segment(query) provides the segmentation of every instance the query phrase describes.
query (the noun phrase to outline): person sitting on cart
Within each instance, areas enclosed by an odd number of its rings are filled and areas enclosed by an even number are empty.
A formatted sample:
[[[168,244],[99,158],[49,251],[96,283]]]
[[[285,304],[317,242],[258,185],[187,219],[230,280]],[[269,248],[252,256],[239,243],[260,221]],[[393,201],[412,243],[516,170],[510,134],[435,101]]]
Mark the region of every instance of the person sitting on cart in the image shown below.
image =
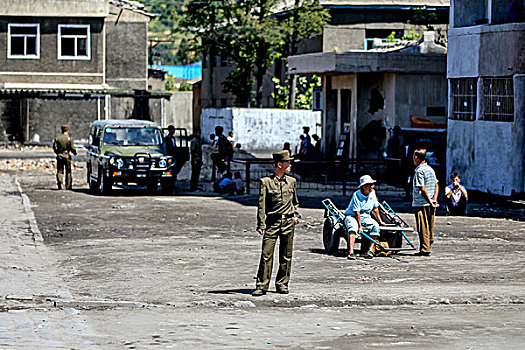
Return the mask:
[[[354,247],[355,240],[357,232],[362,232],[364,227],[368,231],[368,235],[377,242],[380,232],[379,225],[383,225],[379,213],[379,205],[374,188],[376,182],[370,175],[365,175],[360,178],[359,190],[354,193],[348,206],[344,213],[348,234],[348,254],[347,258],[350,260],[355,260]],[[369,249],[364,256],[367,259],[372,259],[374,255],[373,251],[375,244],[371,240]],[[371,217],[372,211],[376,215],[377,221]]]

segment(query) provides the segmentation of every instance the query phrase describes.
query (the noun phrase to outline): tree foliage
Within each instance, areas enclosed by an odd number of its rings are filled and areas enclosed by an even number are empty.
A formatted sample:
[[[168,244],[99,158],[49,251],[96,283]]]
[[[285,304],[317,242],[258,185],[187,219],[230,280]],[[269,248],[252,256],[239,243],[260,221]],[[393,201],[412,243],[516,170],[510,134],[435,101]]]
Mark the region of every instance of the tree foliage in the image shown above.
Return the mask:
[[[295,105],[297,109],[312,109],[313,101],[313,91],[315,87],[321,87],[321,77],[314,75],[310,77],[302,76],[297,79],[297,88],[298,92],[295,96]],[[281,85],[281,81],[277,78],[274,77],[272,80],[274,84],[274,91],[272,94],[277,107],[282,108],[287,108],[289,105],[289,99],[290,97],[288,85]]]
[[[148,36],[150,40],[154,40],[150,44],[150,58],[150,62],[155,62],[159,61],[163,64],[185,65],[197,62],[201,59],[191,48],[189,44],[193,37],[185,30],[179,26],[181,17],[184,13],[183,6],[183,0],[138,0],[145,5],[147,10],[151,13],[157,14],[157,16],[151,19],[148,26]],[[156,42],[157,38],[164,42]]]
[[[298,51],[298,45],[301,40],[322,34],[322,30],[323,26],[327,25],[330,19],[330,15],[328,10],[322,7],[318,0],[295,0],[293,4],[283,15],[282,27],[286,34],[286,47],[288,55],[295,55]]]
[[[223,83],[224,91],[236,95],[236,104],[240,106],[250,106],[253,100],[255,106],[261,106],[263,77],[276,59],[294,52],[299,40],[321,33],[322,25],[326,24],[328,16],[327,12],[320,7],[315,0],[298,0],[290,7],[284,6],[290,1],[280,0],[228,0],[218,1],[188,0],[180,27],[186,27],[194,36],[194,48],[202,52],[208,52],[227,60],[234,64],[234,68]]]
[[[184,64],[190,63],[203,54],[207,53],[213,56],[219,56],[233,64],[234,68],[223,82],[224,91],[229,92],[236,96],[236,104],[240,106],[261,106],[263,78],[276,59],[297,54],[299,41],[322,33],[322,27],[328,23],[329,17],[328,11],[321,6],[318,0],[178,0],[171,1],[162,0],[142,0],[150,12],[161,14],[149,23],[152,35],[172,39],[173,43],[162,43],[157,46],[155,54],[160,56],[163,62],[170,59],[173,63]]]

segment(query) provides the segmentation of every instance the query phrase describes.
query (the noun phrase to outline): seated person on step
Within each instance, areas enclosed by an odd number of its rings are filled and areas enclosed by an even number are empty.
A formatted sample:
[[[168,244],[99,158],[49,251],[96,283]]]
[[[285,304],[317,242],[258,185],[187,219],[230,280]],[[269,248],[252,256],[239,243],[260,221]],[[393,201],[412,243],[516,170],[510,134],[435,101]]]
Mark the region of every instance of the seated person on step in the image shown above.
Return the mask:
[[[460,183],[461,182],[460,177],[458,173],[453,173],[450,178],[451,178],[451,184],[445,187],[445,195],[444,202],[447,214],[448,215],[463,215],[466,213],[466,209],[468,198],[468,194],[466,190]]]
[[[355,239],[357,233],[363,231],[363,227],[368,231],[368,235],[373,239],[377,241],[380,233],[379,224],[383,225],[379,213],[379,205],[374,188],[375,181],[369,175],[365,175],[360,178],[359,190],[354,193],[350,202],[344,214],[346,224],[348,231],[348,260],[355,260],[354,247]],[[363,256],[368,259],[373,258],[374,243],[370,241],[370,246],[369,251]],[[378,221],[374,220],[371,215],[373,211]]]

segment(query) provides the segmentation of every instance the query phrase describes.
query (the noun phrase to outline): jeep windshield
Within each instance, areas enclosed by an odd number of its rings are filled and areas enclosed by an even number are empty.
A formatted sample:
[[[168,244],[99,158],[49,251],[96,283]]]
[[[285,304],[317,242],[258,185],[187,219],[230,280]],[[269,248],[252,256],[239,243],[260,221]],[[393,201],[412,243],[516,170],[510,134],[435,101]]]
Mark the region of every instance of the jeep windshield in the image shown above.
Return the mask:
[[[103,142],[108,145],[113,145],[134,146],[138,145],[143,146],[150,146],[161,145],[163,141],[162,133],[159,128],[149,127],[107,127],[105,130]]]

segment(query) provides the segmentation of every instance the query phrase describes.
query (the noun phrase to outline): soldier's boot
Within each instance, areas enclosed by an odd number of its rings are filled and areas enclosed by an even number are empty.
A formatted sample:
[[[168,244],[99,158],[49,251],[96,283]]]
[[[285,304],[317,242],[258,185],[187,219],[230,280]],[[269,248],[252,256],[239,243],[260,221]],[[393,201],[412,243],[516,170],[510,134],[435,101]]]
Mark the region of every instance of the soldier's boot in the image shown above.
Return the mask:
[[[62,188],[62,184],[61,183],[57,183],[58,190],[61,190]]]

